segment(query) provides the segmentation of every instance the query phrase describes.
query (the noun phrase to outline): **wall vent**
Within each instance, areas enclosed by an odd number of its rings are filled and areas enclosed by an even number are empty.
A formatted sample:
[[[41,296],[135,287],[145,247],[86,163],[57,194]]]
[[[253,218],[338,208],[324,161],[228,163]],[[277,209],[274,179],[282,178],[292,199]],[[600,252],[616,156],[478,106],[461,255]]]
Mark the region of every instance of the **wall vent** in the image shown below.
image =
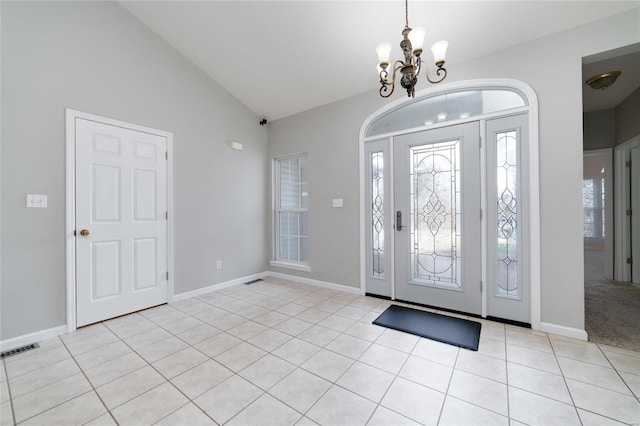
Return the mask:
[[[20,347],[5,351],[1,353],[0,354],[0,359],[2,359],[15,355],[34,349],[39,348],[39,344],[38,343],[34,343],[32,344],[31,344]]]
[[[243,283],[247,285],[252,284],[254,283],[263,281],[263,279],[259,278],[257,279]]]

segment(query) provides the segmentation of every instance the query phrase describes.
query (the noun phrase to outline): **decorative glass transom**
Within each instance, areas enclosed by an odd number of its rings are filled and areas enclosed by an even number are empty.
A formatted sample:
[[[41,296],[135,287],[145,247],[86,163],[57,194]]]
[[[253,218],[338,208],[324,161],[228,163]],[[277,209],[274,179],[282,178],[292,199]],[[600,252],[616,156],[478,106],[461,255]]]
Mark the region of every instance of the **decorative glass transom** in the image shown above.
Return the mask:
[[[461,246],[461,237],[459,224],[461,219],[460,204],[460,140],[410,147],[411,211],[411,240],[410,244],[411,270],[411,280],[417,284],[422,284],[461,288],[460,276],[461,258],[458,251]]]
[[[512,131],[496,133],[497,161],[497,255],[498,268],[497,295],[519,297],[518,268],[518,236],[519,232],[518,223],[518,197],[517,184],[518,166],[517,131]]]
[[[456,120],[463,120],[482,115],[526,106],[525,100],[521,94],[512,90],[504,89],[487,89],[483,90],[467,90],[436,95],[417,99],[381,116],[371,123],[366,131],[366,137],[374,136],[423,127]]]
[[[385,236],[384,229],[384,156],[383,151],[371,152],[371,179],[370,183],[371,187],[371,218],[372,222],[371,226],[372,236],[372,277],[384,278],[384,258],[385,260],[384,241]]]

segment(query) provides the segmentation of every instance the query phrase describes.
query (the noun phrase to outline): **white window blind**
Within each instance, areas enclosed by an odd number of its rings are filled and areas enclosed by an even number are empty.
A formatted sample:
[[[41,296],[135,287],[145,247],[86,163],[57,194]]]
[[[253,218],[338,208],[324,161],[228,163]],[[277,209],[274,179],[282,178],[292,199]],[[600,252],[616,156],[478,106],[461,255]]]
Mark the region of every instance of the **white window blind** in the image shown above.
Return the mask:
[[[277,191],[276,210],[276,261],[307,264],[308,246],[308,208],[307,159],[306,155],[299,156],[276,160]]]

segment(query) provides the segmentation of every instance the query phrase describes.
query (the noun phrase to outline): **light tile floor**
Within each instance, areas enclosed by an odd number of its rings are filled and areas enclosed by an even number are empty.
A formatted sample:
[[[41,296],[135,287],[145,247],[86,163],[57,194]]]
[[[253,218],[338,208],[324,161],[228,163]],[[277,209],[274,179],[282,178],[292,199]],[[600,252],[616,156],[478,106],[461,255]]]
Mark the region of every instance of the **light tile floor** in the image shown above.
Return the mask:
[[[40,343],[40,348],[3,360],[0,375],[0,423],[51,425],[195,425],[216,424],[243,425],[412,425],[419,424],[464,425],[574,425],[640,424],[640,353],[583,342],[483,320],[479,352],[469,351],[370,324],[392,302],[270,278],[262,282],[237,286],[107,321]]]

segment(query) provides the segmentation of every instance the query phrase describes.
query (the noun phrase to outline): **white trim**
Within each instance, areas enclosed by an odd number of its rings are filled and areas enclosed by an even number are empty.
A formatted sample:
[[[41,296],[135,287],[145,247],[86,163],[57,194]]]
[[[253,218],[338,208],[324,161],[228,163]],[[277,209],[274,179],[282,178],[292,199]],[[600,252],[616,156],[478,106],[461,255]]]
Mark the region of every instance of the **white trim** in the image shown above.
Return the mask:
[[[82,112],[67,108],[65,112],[66,183],[65,193],[66,197],[66,236],[65,240],[66,248],[66,281],[67,301],[66,316],[67,320],[66,332],[70,333],[76,329],[77,320],[76,315],[76,252],[74,231],[76,222],[75,213],[75,125],[76,119],[83,119],[109,125],[152,134],[165,137],[167,144],[167,209],[168,213],[167,228],[167,265],[169,276],[167,290],[167,302],[173,300],[174,286],[173,272],[174,268],[173,243],[173,153],[173,133],[159,130]]]
[[[262,278],[268,275],[265,271],[247,276],[216,284],[190,291],[174,295],[171,303],[176,302],[198,296],[213,291],[219,290],[240,284],[244,284],[250,281]]]
[[[365,170],[364,156],[365,158],[364,141],[362,138],[362,128],[359,143],[359,154],[358,163],[359,167],[358,171],[359,183],[359,196],[360,200],[359,205],[359,215],[358,219],[359,223],[360,239],[359,243],[360,249],[360,290],[361,294],[366,294],[366,288],[367,273],[366,262],[366,256],[366,221],[364,220],[367,209],[366,206],[366,185],[364,177]],[[392,289],[392,299],[393,297],[393,287]]]
[[[339,291],[346,292],[352,294],[360,295],[364,295],[364,292],[360,288],[348,286],[345,285],[327,282],[311,279],[270,271],[266,271],[266,276],[283,279],[303,284],[306,284]]]
[[[479,120],[480,154],[480,178],[481,176],[480,195],[481,218],[480,222],[481,236],[481,317],[486,318],[488,311],[488,293],[487,289],[488,285],[488,223],[487,219],[488,213],[488,194],[486,182],[487,170],[487,161],[488,143],[486,135],[486,120]]]
[[[277,261],[273,260],[275,261],[270,261],[270,266],[290,269],[308,272],[312,271],[309,265],[300,263],[292,263],[281,261]]]
[[[415,133],[427,130],[432,130],[446,127],[450,127],[470,122],[492,120],[490,119],[507,117],[513,115],[517,115],[528,112],[531,106],[527,106],[508,109],[490,113],[475,115],[462,119],[451,120],[412,128],[404,129],[379,135],[369,136],[365,138],[365,142],[369,142],[373,141],[406,134]]]
[[[588,341],[588,335],[586,331],[581,329],[569,327],[564,326],[551,323],[541,322],[539,330],[547,333],[559,335],[584,341]]]
[[[628,159],[628,152],[634,147],[640,145],[640,134],[626,142],[615,147],[614,154],[614,204],[615,202],[614,215],[615,226],[614,233],[614,279],[618,281],[631,282],[631,267],[626,263],[626,259],[630,257],[631,245],[628,238],[630,222],[628,216],[626,216],[626,210],[631,208],[627,196],[630,190],[628,180],[627,169],[625,163]]]
[[[280,195],[281,190],[280,185],[280,162],[287,160],[300,159],[304,158],[308,167],[308,152],[296,154],[279,157],[274,157],[272,161],[272,249],[271,262],[276,262],[275,266],[306,271],[311,271],[308,269],[308,257],[304,263],[279,259],[280,228],[279,219],[279,214],[280,210],[299,212],[308,212],[308,206],[305,208],[300,207],[295,209],[281,209],[281,204]],[[309,235],[307,235],[307,243],[308,245]],[[307,172],[307,180],[308,178],[308,170]]]
[[[530,239],[529,243],[530,253],[529,261],[530,269],[530,275],[531,325],[534,330],[539,330],[541,326],[541,296],[540,221],[539,144],[538,115],[538,103],[537,96],[532,87],[522,81],[510,79],[480,79],[476,80],[456,81],[423,89],[418,92],[415,99],[434,96],[441,93],[475,88],[479,89],[500,88],[506,88],[518,91],[525,99],[529,103],[528,107],[509,110],[497,114],[497,116],[506,115],[528,111],[529,123],[529,142],[528,147],[529,175],[525,177],[529,184],[529,197]],[[364,289],[366,273],[364,260],[365,252],[364,238],[366,230],[364,218],[365,206],[365,185],[363,171],[364,146],[366,140],[381,139],[386,135],[378,135],[374,137],[366,137],[366,130],[375,119],[407,103],[406,98],[399,98],[374,112],[365,120],[360,129],[359,137],[360,175],[360,234],[361,239],[360,246],[361,288]],[[467,121],[477,121],[480,117],[470,117]],[[450,125],[455,122],[447,122],[442,125]],[[417,131],[425,128],[410,129]]]
[[[10,350],[15,348],[49,339],[66,333],[67,327],[64,325],[43,330],[12,338],[0,341],[0,351]]]

